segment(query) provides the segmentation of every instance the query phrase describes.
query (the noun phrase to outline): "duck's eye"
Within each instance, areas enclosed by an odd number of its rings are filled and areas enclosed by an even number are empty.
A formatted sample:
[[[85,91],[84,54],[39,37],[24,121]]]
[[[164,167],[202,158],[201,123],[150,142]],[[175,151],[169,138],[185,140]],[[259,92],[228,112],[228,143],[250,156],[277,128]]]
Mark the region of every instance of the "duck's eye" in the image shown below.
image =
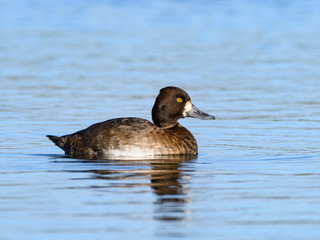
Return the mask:
[[[182,98],[177,98],[177,102],[181,103],[183,101]]]

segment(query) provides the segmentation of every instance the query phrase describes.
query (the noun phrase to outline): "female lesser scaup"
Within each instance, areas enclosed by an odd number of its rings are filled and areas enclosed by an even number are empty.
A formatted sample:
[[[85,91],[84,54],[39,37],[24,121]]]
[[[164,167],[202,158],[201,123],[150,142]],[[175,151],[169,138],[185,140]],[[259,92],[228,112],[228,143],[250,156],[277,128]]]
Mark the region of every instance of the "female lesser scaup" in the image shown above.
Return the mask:
[[[118,118],[94,124],[85,129],[72,134],[59,137],[50,135],[46,136],[59,147],[65,151],[65,154],[73,156],[80,156],[131,157],[138,157],[162,155],[195,155],[199,152],[196,140],[191,133],[177,122],[180,118],[191,117],[208,120],[215,120],[214,116],[205,113],[196,108],[191,102],[189,95],[182,89],[175,87],[166,87],[161,89],[159,94],[152,109],[152,119],[154,124],[147,120],[138,118]]]

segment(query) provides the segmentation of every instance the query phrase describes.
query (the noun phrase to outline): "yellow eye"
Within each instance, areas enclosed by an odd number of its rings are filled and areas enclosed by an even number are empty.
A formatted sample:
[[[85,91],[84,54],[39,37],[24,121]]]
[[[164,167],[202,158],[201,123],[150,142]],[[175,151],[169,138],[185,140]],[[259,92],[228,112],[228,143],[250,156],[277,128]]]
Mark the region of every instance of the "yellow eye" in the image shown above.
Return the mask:
[[[177,102],[181,103],[183,101],[182,98],[177,98]]]

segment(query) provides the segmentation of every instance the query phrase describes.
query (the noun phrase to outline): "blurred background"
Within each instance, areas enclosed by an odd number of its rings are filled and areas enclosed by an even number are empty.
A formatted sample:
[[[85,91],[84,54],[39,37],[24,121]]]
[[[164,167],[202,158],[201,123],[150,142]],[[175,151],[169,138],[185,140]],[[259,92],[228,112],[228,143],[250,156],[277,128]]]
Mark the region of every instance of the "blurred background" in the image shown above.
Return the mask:
[[[98,121],[121,116],[138,116],[150,119],[150,109],[160,88],[171,85],[185,89],[199,108],[215,114],[218,120],[246,120],[281,121],[299,121],[294,124],[312,125],[314,120],[319,121],[319,107],[320,76],[319,65],[320,47],[318,26],[320,22],[318,12],[320,5],[317,0],[295,1],[276,0],[258,1],[243,0],[209,1],[87,1],[83,0],[53,1],[0,1],[0,76],[1,82],[0,97],[4,128],[11,134],[10,127],[24,131],[28,131],[26,121],[42,125],[37,130],[50,132],[61,120],[82,126]],[[303,145],[299,151],[305,150]]]

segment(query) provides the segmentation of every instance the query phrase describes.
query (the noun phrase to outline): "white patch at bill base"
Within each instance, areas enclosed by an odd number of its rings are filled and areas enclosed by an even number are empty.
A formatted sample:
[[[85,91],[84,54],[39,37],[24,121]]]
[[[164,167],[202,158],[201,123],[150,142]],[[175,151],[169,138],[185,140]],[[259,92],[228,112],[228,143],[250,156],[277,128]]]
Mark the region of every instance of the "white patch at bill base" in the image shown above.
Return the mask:
[[[183,114],[184,117],[187,117],[187,113],[191,111],[193,107],[192,103],[190,102],[192,101],[187,101],[189,102],[186,102]]]

